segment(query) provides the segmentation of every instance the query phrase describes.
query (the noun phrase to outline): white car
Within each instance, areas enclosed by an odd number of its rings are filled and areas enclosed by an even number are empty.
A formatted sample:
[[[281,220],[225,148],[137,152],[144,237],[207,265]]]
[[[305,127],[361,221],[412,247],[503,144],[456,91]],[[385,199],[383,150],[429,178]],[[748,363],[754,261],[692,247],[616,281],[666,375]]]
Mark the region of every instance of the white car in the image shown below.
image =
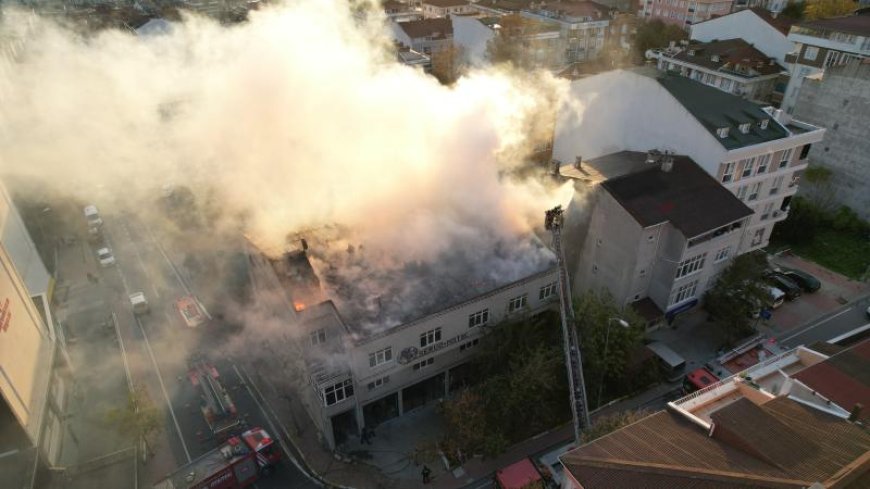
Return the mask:
[[[115,264],[115,259],[110,249],[108,248],[99,248],[97,252],[98,259],[101,265],[105,267],[111,266]]]
[[[145,314],[149,313],[150,309],[149,305],[145,296],[143,292],[135,292],[137,293],[130,294],[129,297],[134,314],[137,315]]]

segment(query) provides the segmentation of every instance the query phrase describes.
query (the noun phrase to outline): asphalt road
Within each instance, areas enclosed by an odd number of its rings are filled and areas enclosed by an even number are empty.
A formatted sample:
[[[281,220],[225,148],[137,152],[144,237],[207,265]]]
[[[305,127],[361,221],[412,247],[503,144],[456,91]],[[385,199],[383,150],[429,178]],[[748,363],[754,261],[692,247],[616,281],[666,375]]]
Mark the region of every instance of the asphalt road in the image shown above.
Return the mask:
[[[818,320],[806,325],[801,326],[789,332],[782,334],[777,338],[780,343],[790,347],[795,347],[801,345],[809,345],[818,341],[825,341],[870,323],[865,310],[870,304],[870,298],[866,297],[847,305]]]
[[[199,409],[199,393],[188,377],[189,363],[193,355],[202,355],[215,366],[240,415],[248,426],[261,426],[278,440],[280,424],[254,396],[254,391],[240,375],[232,359],[222,355],[219,348],[212,348],[213,329],[222,326],[214,322],[198,328],[188,328],[175,307],[175,300],[189,294],[189,288],[173,265],[157,240],[133,215],[104,216],[105,238],[115,254],[116,266],[104,270],[103,278],[113,291],[112,300],[118,315],[118,326],[127,350],[146,352],[134,359],[140,368],[148,368],[149,374],[142,381],[154,403],[165,410],[165,432],[176,467],[166,467],[167,472],[204,454],[218,445]],[[254,487],[267,488],[310,488],[321,487],[301,471],[291,458],[293,452],[284,444],[284,459],[280,467],[270,477],[259,480]],[[151,308],[150,314],[134,317],[127,297],[129,293],[142,291],[146,296]],[[145,488],[157,481],[145,480]]]

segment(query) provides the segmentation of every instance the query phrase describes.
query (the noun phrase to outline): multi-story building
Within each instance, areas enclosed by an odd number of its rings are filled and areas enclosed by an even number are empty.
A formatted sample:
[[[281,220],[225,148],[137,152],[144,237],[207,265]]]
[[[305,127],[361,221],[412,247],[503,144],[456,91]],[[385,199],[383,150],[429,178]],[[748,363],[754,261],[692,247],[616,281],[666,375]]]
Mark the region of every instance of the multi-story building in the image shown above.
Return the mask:
[[[647,56],[656,60],[658,69],[662,71],[672,72],[726,92],[751,100],[766,103],[771,102],[778,79],[785,70],[775,59],[769,57],[744,40],[738,38],[705,42],[690,42],[663,49],[652,50]]]
[[[348,437],[357,435],[362,427],[373,428],[382,422],[445,396],[468,378],[468,363],[484,333],[504,320],[533,314],[555,306],[558,300],[554,259],[547,259],[541,269],[518,280],[493,282],[479,277],[448,277],[442,288],[433,266],[430,278],[408,276],[408,280],[425,280],[427,297],[439,297],[430,306],[395,318],[394,298],[365,296],[361,299],[376,310],[366,316],[337,295],[367,294],[364,290],[355,291],[356,283],[338,283],[330,270],[320,276],[311,265],[306,244],[302,249],[270,258],[251,245],[250,250],[251,276],[257,302],[294,333],[291,345],[299,360],[290,378],[306,379],[297,387],[299,396],[328,446],[335,447]],[[399,304],[416,309],[417,304]]]
[[[831,170],[830,188],[824,197],[851,208],[864,219],[870,221],[870,141],[867,134],[870,101],[870,59],[844,65],[828,67],[823,74],[809,77],[803,82],[794,110],[795,117],[828,128],[824,144],[814,146],[809,155],[815,165]]]
[[[518,64],[553,69],[561,66],[563,58],[560,26],[551,22],[541,22],[525,18],[512,14],[509,26],[506,26],[505,17],[460,15],[452,16],[455,45],[460,48],[467,63],[472,66],[480,66],[491,62],[493,43],[500,41],[506,43],[503,47],[506,55],[510,55]]]
[[[762,9],[752,8],[713,18],[692,25],[690,31],[690,38],[695,41],[704,42],[710,42],[718,40],[738,38],[742,39],[767,56],[774,59],[782,65],[786,65],[786,56],[794,50],[794,43],[787,37],[793,21],[781,17],[775,18],[768,12]]]
[[[638,15],[647,20],[657,19],[670,24],[676,25],[687,30],[693,24],[705,21],[716,16],[726,15],[731,11],[733,0],[640,0],[640,5],[638,11]]]
[[[385,0],[381,5],[388,19],[394,22],[405,22],[415,20],[420,20],[424,17],[422,12],[419,8],[415,8],[406,2],[401,2],[394,0]]]
[[[427,55],[431,55],[451,48],[453,41],[453,29],[451,20],[447,18],[433,18],[406,22],[396,22],[390,23],[395,40],[405,47]]]
[[[466,14],[475,11],[469,0],[422,0],[422,11],[424,18],[443,18],[448,17],[452,14]]]
[[[842,17],[823,19],[798,24],[791,28],[788,39],[794,43],[795,49],[785,60],[791,65],[790,78],[781,107],[790,114],[794,109],[800,89],[806,77],[822,73],[829,67],[847,64],[852,60],[870,58],[870,14],[866,13]]]
[[[831,488],[854,489],[865,488],[870,480],[870,435],[863,425],[867,418],[860,402],[869,402],[867,380],[857,373],[867,371],[870,354],[870,340],[832,356],[802,347],[773,356],[745,370],[668,404],[667,408],[562,455],[560,459],[565,469],[562,487],[566,489],[605,489],[642,487],[651,489],[730,488]],[[858,402],[843,407],[839,402]]]
[[[55,466],[59,463],[64,427],[65,412],[69,390],[69,370],[63,350],[63,339],[55,325],[49,308],[51,280],[19,215],[4,188],[0,184],[0,375],[0,423],[3,427],[0,437],[0,470],[4,475],[4,486],[29,488],[36,479],[37,471]],[[35,286],[34,290],[28,289],[28,284]]]
[[[569,164],[581,156],[585,160],[624,150],[647,152],[651,149],[669,150],[689,157],[755,211],[748,224],[748,231],[735,254],[766,247],[773,225],[787,217],[790,200],[797,189],[801,174],[806,169],[811,145],[822,140],[825,130],[816,126],[795,120],[781,111],[762,107],[743,99],[680,76],[662,73],[617,70],[573,81],[570,98],[558,118],[553,148],[553,158]]]
[[[613,8],[591,1],[577,1],[537,2],[530,0],[483,0],[473,5],[478,10],[489,15],[500,16],[510,14],[517,14],[529,19],[544,23],[556,24],[560,29],[558,51],[562,54],[560,64],[566,66],[572,63],[589,61],[598,59],[603,51]]]
[[[693,307],[705,291],[714,285],[718,275],[738,250],[753,211],[688,157],[665,154],[623,151],[561,168],[562,175],[582,181],[589,187],[577,204],[590,210],[591,216],[584,239],[574,233],[568,235],[568,242],[583,243],[574,275],[575,292],[607,289],[618,303],[627,305],[650,300],[659,312],[646,319],[652,321],[663,316],[672,317],[678,312]],[[577,215],[572,208],[569,215]]]

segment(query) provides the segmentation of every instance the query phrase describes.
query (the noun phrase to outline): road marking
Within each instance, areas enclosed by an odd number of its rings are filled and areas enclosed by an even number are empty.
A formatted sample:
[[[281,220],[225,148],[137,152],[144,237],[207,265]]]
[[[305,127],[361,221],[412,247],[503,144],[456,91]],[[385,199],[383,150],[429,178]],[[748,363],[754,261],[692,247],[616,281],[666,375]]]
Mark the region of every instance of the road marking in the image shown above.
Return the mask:
[[[145,276],[147,282],[150,284],[153,291],[156,299],[160,299],[160,295],[153,280],[151,278],[148,270],[144,262],[136,244],[132,239],[129,228],[125,222],[122,225],[133,250],[137,260]]]
[[[147,351],[158,378],[159,384],[177,432],[180,441],[188,462],[192,460],[184,439],[176,416],[163,381],[162,376],[147,335],[138,317],[134,317],[135,320],[144,338]]]
[[[789,340],[823,324],[835,318],[847,313],[853,309],[853,307],[850,307],[818,322],[788,336],[783,338],[778,339],[780,343],[785,342]]]
[[[112,319],[116,333],[119,341],[122,357],[125,372],[127,380],[130,393],[134,393],[134,389],[131,372],[129,367],[127,355],[126,350],[117,319],[115,312],[113,310],[112,315]]]
[[[152,242],[171,269],[178,282],[186,292],[188,296],[193,294],[187,284],[181,276],[175,265],[169,258],[147,225],[143,224],[143,226],[150,237]]]
[[[262,398],[262,395],[256,385],[252,381],[248,382],[241,372],[236,364],[232,363],[234,370],[251,397],[257,405],[273,433],[278,434],[280,433],[273,423],[271,418],[252,390],[252,386]],[[282,449],[287,457],[299,471],[307,477],[311,481],[321,487],[324,485],[318,480],[310,475],[301,465],[296,458],[292,455],[283,438],[279,436],[277,439],[280,444]],[[288,431],[270,408],[271,415],[273,416],[281,427],[286,437],[289,438]],[[264,396],[262,401],[268,403]]]

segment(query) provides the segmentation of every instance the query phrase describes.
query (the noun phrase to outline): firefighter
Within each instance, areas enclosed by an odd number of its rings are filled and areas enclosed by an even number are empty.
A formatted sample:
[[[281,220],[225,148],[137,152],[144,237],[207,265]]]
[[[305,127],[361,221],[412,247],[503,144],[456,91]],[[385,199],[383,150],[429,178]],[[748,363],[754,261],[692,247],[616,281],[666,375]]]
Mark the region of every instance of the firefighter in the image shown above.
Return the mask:
[[[424,465],[422,471],[423,484],[427,484],[431,482],[431,471],[428,467],[428,466]]]

